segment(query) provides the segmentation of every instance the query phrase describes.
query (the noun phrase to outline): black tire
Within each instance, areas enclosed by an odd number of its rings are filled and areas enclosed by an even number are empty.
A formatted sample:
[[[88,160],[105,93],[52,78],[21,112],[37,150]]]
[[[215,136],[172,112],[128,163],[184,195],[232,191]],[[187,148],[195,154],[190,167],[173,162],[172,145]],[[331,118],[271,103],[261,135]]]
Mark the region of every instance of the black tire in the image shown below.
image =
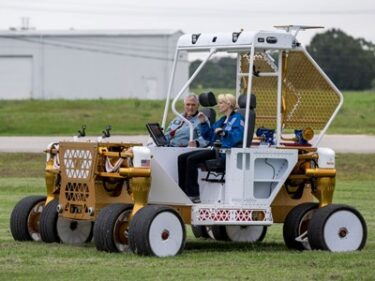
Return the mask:
[[[186,232],[184,223],[177,211],[167,206],[148,205],[137,212],[131,220],[129,228],[129,245],[131,250],[138,255],[147,256],[173,256],[181,253],[185,245],[186,239]],[[163,218],[163,215],[168,217],[169,219],[165,221],[165,225],[163,226],[163,230],[156,235],[154,235],[153,230],[154,223]],[[161,243],[158,244],[158,239],[163,240],[163,251],[160,252],[156,246],[160,246]],[[173,241],[177,243],[170,243],[168,240]],[[172,235],[170,235],[170,231],[172,231]]]
[[[325,250],[337,252],[361,250],[365,245],[367,238],[367,226],[365,221],[361,214],[354,208],[348,205],[336,204],[332,204],[317,210],[310,223],[308,231],[308,237],[312,249],[321,250]]]
[[[210,238],[209,234],[208,234],[206,226],[200,225],[191,225],[191,227],[193,234],[196,238],[202,238],[206,239]]]
[[[40,240],[40,230],[39,228],[40,212],[36,211],[35,213],[33,210],[38,204],[44,204],[47,196],[29,196],[20,200],[16,205],[13,210],[11,214],[10,221],[10,227],[11,233],[15,241],[36,241]],[[30,222],[30,216],[33,216],[32,222]]]
[[[96,219],[93,232],[96,249],[99,251],[114,252],[125,252],[128,248],[128,243],[127,230],[129,225],[128,218],[133,208],[133,205],[127,204],[116,203],[108,206],[102,209]]]
[[[226,231],[226,227],[223,225],[213,225],[215,226],[211,226],[211,228],[212,234],[215,240],[222,241],[230,241],[230,240],[228,236]]]
[[[318,209],[319,205],[318,203],[314,203],[303,203],[294,207],[288,214],[284,222],[283,229],[283,236],[286,246],[290,249],[300,250],[300,251],[308,249],[305,245],[295,239],[308,230],[308,227],[311,222],[311,218],[313,215],[314,210]]]
[[[54,199],[48,203],[45,207],[40,217],[40,229],[41,239],[43,242],[50,243],[59,243],[60,239],[57,232],[57,223],[58,215],[57,208],[59,201],[58,199]]]

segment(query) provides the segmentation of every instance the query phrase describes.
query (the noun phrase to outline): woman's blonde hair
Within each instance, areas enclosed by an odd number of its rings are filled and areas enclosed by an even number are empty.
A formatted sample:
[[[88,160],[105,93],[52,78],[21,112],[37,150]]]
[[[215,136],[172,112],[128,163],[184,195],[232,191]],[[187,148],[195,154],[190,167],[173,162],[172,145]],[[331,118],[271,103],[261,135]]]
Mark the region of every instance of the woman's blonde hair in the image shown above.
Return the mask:
[[[225,93],[223,94],[219,94],[218,96],[218,100],[219,102],[222,101],[230,105],[233,110],[236,108],[236,100],[235,96],[229,93]]]

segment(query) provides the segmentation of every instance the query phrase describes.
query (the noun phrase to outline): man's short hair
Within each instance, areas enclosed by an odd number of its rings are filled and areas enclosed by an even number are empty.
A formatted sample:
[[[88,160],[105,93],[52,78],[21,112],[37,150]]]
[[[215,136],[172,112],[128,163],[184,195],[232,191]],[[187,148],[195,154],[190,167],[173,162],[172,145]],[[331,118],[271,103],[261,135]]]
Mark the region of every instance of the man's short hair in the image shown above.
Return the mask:
[[[199,99],[197,95],[195,94],[191,94],[187,95],[184,99],[184,104],[185,104],[187,100],[194,100],[194,101],[198,106],[199,104]]]

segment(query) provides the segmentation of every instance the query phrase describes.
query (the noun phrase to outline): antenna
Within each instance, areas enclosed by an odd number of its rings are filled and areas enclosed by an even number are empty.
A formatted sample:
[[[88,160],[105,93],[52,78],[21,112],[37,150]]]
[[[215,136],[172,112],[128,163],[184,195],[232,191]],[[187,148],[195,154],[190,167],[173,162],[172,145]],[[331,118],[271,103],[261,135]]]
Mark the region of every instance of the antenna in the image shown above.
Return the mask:
[[[29,30],[30,28],[30,18],[28,17],[22,17],[21,20],[21,30]]]
[[[300,30],[305,31],[303,30],[312,29],[321,29],[325,27],[323,26],[315,26],[297,25],[276,25],[278,26],[273,26],[278,29],[285,30],[285,31],[291,33],[296,39],[296,37]],[[295,33],[293,34],[292,32],[294,31]]]

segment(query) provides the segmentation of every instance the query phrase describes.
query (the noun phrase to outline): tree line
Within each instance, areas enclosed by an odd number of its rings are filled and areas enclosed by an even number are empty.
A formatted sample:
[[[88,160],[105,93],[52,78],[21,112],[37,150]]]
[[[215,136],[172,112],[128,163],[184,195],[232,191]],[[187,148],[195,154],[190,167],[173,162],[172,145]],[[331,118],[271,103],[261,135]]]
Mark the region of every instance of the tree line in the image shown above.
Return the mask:
[[[375,88],[375,44],[362,38],[355,38],[338,29],[330,29],[323,33],[317,34],[313,37],[310,43],[306,48],[309,53],[338,88],[342,90],[363,90]],[[192,83],[193,88],[201,87],[206,88],[235,88],[236,63],[236,59],[231,57],[220,57],[206,63],[205,70],[200,73]],[[197,59],[190,64],[190,75],[197,68],[201,61]]]

